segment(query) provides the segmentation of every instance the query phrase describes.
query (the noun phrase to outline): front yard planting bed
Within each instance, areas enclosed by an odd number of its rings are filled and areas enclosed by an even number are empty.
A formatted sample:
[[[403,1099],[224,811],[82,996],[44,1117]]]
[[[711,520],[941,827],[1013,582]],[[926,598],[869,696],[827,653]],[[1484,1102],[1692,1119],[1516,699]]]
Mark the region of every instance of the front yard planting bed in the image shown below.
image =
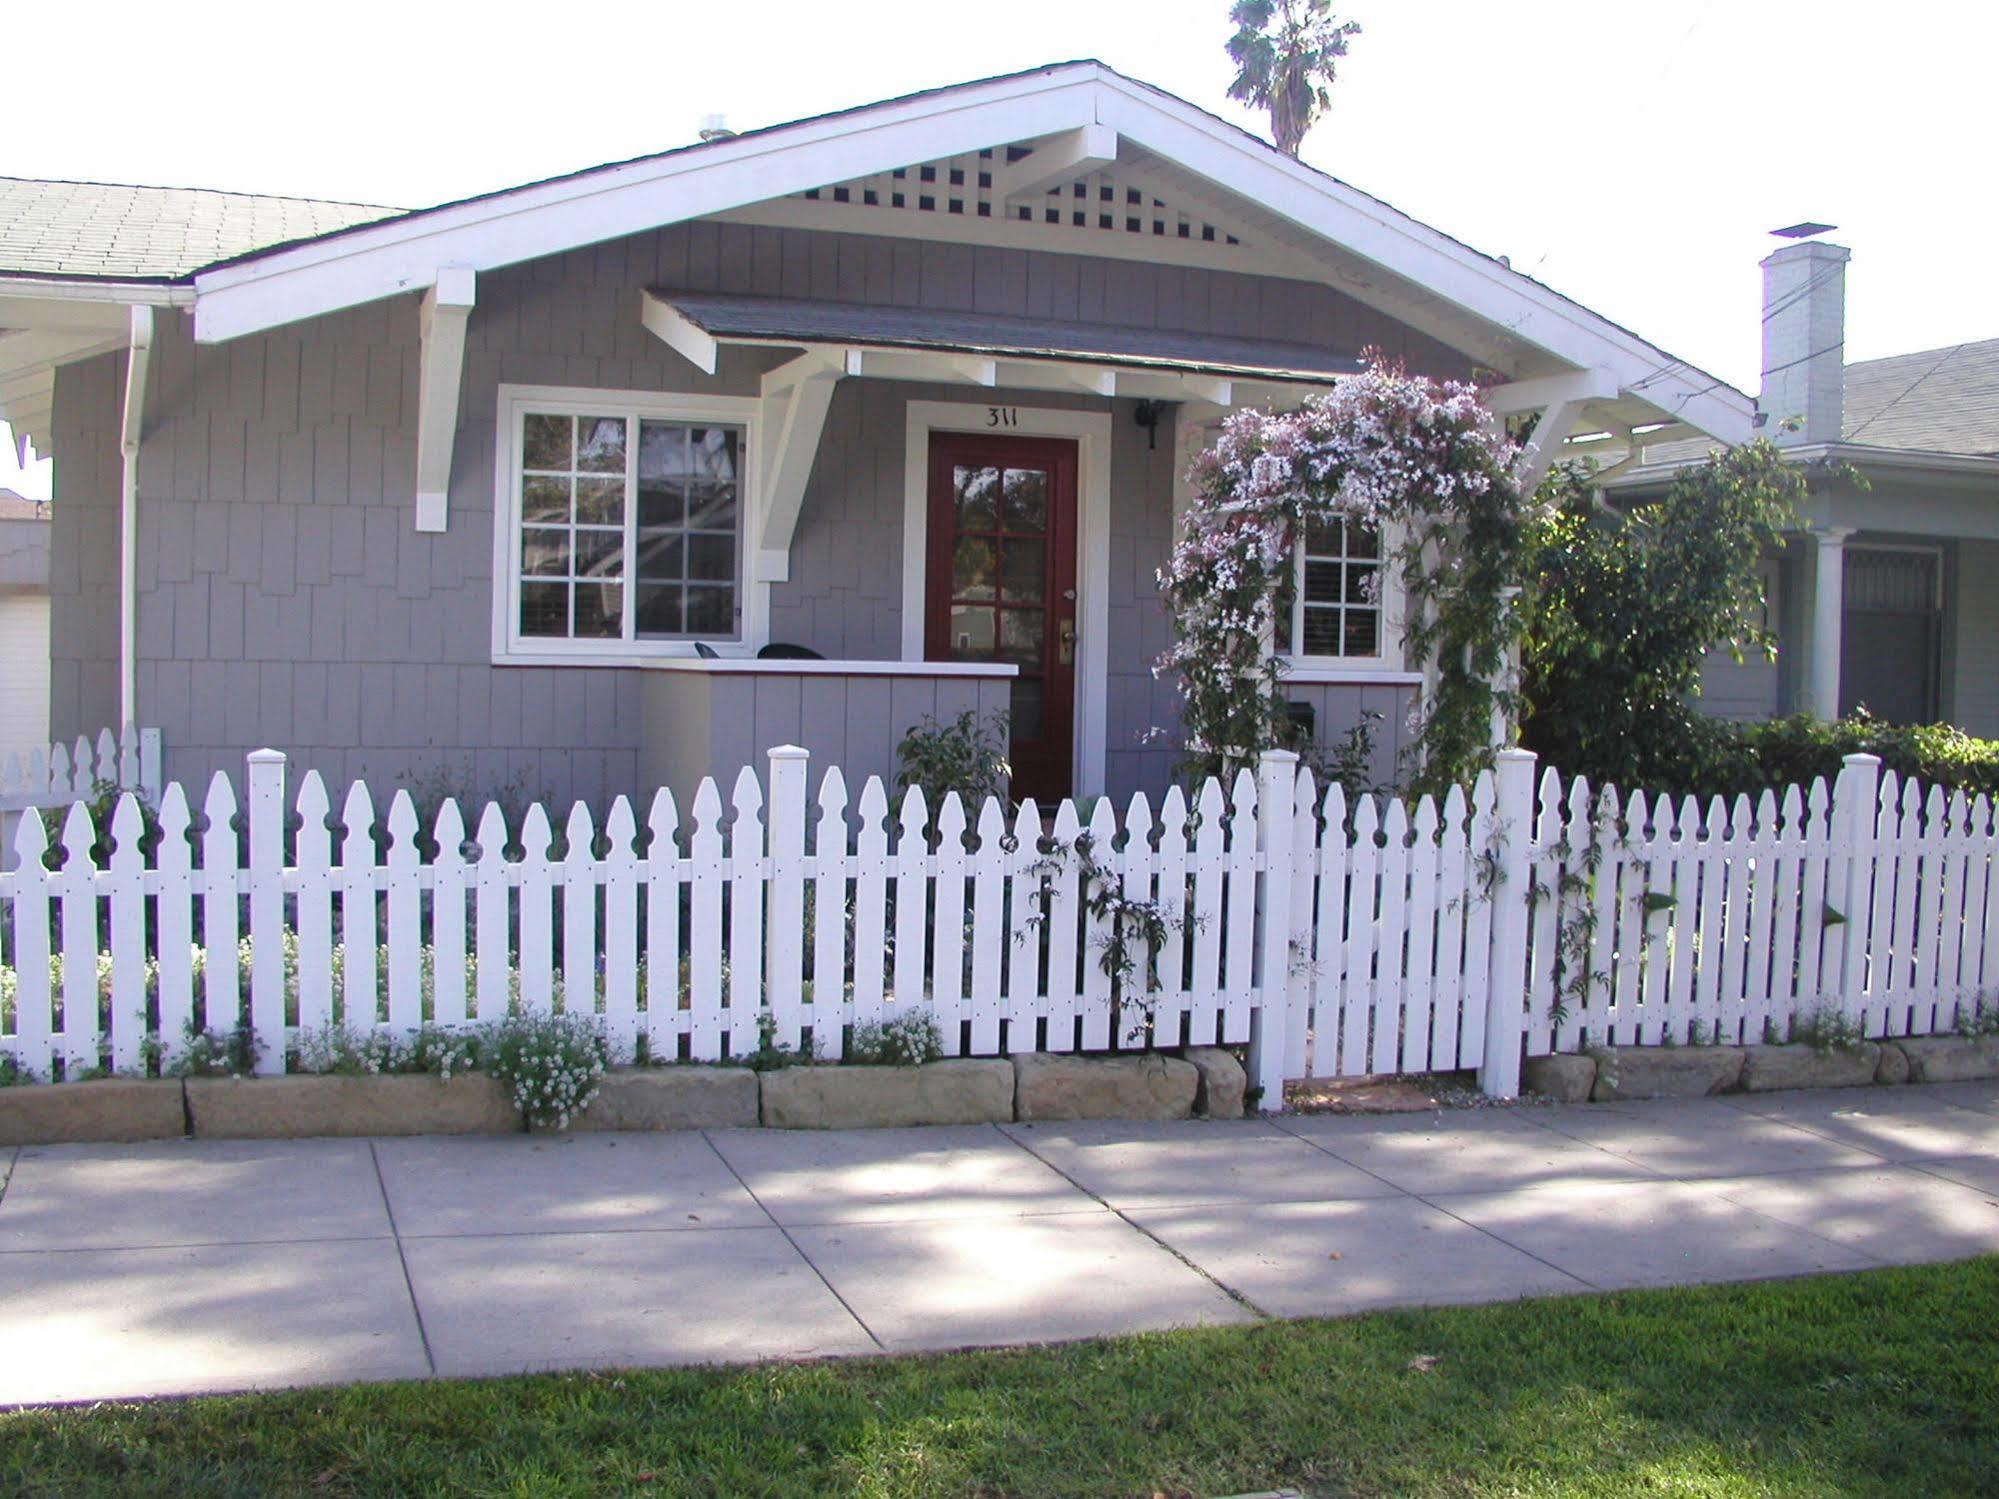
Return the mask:
[[[1142,1336],[1044,1349],[796,1365],[523,1377],[0,1414],[0,1491],[17,1494],[983,1496],[1208,1496],[1292,1487],[1308,1495],[1963,1495],[1999,1493],[1999,1258],[1755,1285],[1635,1293]]]

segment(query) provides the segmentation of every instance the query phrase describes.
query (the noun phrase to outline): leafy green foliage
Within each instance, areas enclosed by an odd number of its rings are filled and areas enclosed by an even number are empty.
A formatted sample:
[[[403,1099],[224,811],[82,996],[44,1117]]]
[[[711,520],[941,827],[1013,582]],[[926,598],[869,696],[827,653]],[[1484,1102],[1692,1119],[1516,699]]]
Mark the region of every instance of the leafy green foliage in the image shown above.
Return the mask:
[[[1335,81],[1337,62],[1348,54],[1349,39],[1362,31],[1357,22],[1337,20],[1328,0],[1236,0],[1228,16],[1237,29],[1225,46],[1238,71],[1228,90],[1229,96],[1268,112],[1274,139],[1280,150],[1296,159],[1306,132],[1331,108],[1330,85]]]
[[[532,1127],[563,1130],[595,1100],[610,1058],[602,1030],[593,1017],[587,1015],[515,1013],[494,1027],[484,1049],[483,1066],[507,1085],[511,1099]]]
[[[1524,745],[1567,774],[1630,787],[1678,787],[1699,779],[1707,761],[1726,751],[1728,732],[1701,714],[1696,702],[1703,656],[1711,648],[1768,653],[1774,645],[1763,625],[1757,567],[1804,495],[1804,476],[1765,440],[1720,453],[1677,476],[1664,495],[1619,512],[1598,504],[1587,468],[1556,469],[1540,491],[1547,517],[1532,531],[1524,566],[1534,584],[1525,599],[1523,645]]]
[[[794,1066],[811,1065],[815,1060],[815,1048],[809,1045],[798,1049],[776,1040],[776,1019],[767,1011],[759,1015],[757,1023],[758,1045],[739,1059],[739,1064],[757,1072],[780,1070]]]
[[[897,748],[896,791],[903,794],[911,786],[921,786],[928,806],[935,811],[948,793],[955,791],[965,803],[968,817],[975,819],[979,805],[988,798],[1006,799],[1012,769],[1007,757],[1009,726],[1007,714],[1000,712],[983,721],[968,709],[946,724],[929,717],[907,731]]]

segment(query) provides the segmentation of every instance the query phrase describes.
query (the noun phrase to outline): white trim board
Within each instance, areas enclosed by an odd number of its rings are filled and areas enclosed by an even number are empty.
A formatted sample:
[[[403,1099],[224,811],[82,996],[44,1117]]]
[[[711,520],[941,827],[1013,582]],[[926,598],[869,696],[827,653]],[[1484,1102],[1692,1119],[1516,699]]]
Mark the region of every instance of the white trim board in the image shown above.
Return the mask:
[[[1001,405],[1017,414],[1017,421],[1003,428],[1006,436],[1070,438],[1078,443],[1077,498],[1077,605],[1078,627],[1075,698],[1074,796],[1101,795],[1106,773],[1109,582],[1109,535],[1113,417],[1111,412]],[[919,663],[924,659],[929,447],[933,431],[987,433],[999,430],[989,422],[992,401],[910,401],[906,407],[901,639],[903,660]]]

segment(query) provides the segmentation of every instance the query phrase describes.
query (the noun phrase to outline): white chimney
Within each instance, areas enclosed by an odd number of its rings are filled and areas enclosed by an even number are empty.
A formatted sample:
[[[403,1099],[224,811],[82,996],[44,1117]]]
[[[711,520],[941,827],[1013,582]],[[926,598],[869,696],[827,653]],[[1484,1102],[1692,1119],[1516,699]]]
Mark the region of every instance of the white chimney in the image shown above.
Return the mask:
[[[1852,253],[1846,248],[1823,240],[1789,244],[1763,259],[1762,384],[1760,406],[1768,418],[1762,434],[1780,446],[1839,442],[1843,419],[1845,267]]]

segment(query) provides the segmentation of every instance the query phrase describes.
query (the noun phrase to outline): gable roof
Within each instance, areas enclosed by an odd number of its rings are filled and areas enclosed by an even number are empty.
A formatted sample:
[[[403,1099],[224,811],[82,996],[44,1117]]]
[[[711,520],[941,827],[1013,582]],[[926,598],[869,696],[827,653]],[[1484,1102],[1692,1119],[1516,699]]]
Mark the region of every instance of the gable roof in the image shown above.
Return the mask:
[[[213,191],[0,177],[0,275],[163,281],[184,279],[203,267],[259,248],[324,235],[402,212],[381,206]]]
[[[1999,338],[1845,365],[1843,441],[1867,446],[1999,457]]]

